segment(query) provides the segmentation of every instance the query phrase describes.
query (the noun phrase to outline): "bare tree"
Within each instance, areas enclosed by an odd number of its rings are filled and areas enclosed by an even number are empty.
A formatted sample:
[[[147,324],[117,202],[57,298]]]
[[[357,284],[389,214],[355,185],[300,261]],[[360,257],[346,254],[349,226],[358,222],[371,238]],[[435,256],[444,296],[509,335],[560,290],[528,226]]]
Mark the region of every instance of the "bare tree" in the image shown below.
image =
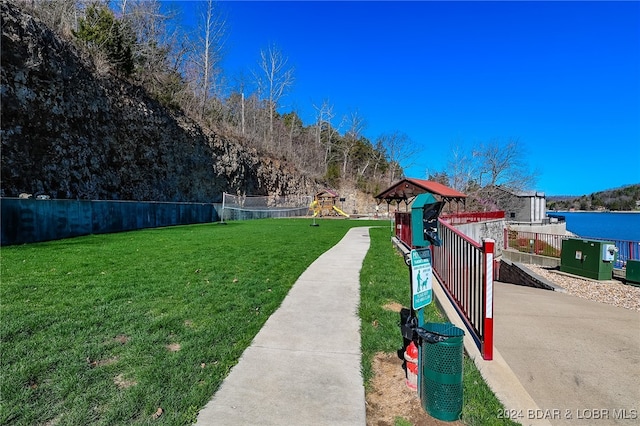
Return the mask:
[[[246,101],[246,95],[249,80],[245,74],[241,72],[233,78],[234,83],[234,87],[228,101],[231,114],[231,121],[239,128],[240,132],[244,137],[247,134],[246,121],[246,112],[247,108]]]
[[[494,139],[480,145],[472,151],[472,155],[476,161],[477,173],[477,186],[470,189],[481,209],[497,209],[509,211],[517,209],[520,201],[515,195],[519,192],[527,189],[531,189],[535,182],[535,174],[528,171],[523,148],[518,139],[511,138],[506,140]]]
[[[333,105],[330,105],[327,98],[319,107],[314,104],[313,106],[316,111],[316,142],[318,147],[323,147],[323,166],[324,172],[326,175],[331,157],[332,149],[332,142],[333,128],[330,121],[336,116],[333,112]],[[322,135],[323,130],[327,132],[327,136],[323,142]]]
[[[347,129],[343,138],[341,147],[342,155],[342,176],[346,178],[347,172],[347,166],[353,150],[362,135],[366,125],[364,118],[360,115],[357,110],[352,112],[343,118],[343,123]]]
[[[385,167],[386,163],[386,157],[385,148],[382,143],[379,137],[375,144],[373,155],[373,179],[381,179],[383,174],[387,171]],[[378,175],[378,171],[380,171],[380,175]]]
[[[148,89],[162,97],[172,98],[179,87],[172,87],[179,78],[179,74],[186,48],[181,39],[185,39],[176,25],[172,31],[170,23],[179,15],[173,10],[162,11],[160,0],[122,0],[119,9],[122,19],[126,21],[134,34],[136,39],[133,55],[137,67],[136,78]]]
[[[399,178],[405,168],[409,167],[413,164],[418,148],[408,135],[399,131],[382,135],[377,139],[387,156],[389,164],[389,184],[393,183],[397,177]]]
[[[516,198],[513,194],[530,188],[534,185],[536,174],[528,170],[525,153],[518,139],[512,138],[505,140],[495,138],[489,141],[476,144],[474,148],[466,151],[458,144],[452,146],[447,170],[436,174],[440,174],[449,178],[449,183],[453,188],[469,195],[467,207],[473,210],[489,210],[502,209],[507,210],[511,208],[511,204]]]
[[[304,126],[302,121],[299,116],[298,112],[295,109],[289,113],[283,115],[283,119],[284,125],[287,131],[288,137],[287,136],[288,144],[287,151],[289,154],[293,154],[294,148],[294,136],[299,136],[302,132]]]
[[[219,79],[221,72],[220,65],[226,32],[226,19],[215,0],[206,0],[202,5],[199,30],[191,58],[190,63],[193,70],[191,77],[193,81],[195,95],[199,102],[198,112],[202,118],[205,114],[209,100],[215,95],[219,95]]]
[[[293,68],[288,66],[288,59],[283,54],[275,45],[271,45],[265,50],[261,50],[259,66],[261,73],[255,76],[259,87],[263,88],[263,93],[266,92],[266,96],[269,119],[269,143],[273,144],[273,132],[274,114],[278,107],[281,99],[293,84],[294,80],[293,72]]]
[[[68,0],[46,1],[24,0],[15,1],[22,7],[29,11],[39,18],[52,29],[66,37],[70,37],[73,31],[77,31],[78,25],[79,13],[83,0]]]
[[[474,169],[473,158],[463,151],[459,144],[457,144],[452,147],[450,155],[451,155],[445,175],[446,174],[449,178],[449,183],[453,189],[463,192],[467,191],[471,182],[474,180]]]
[[[377,171],[381,164],[386,163],[384,152],[378,151],[365,136],[360,136],[355,145],[350,156],[351,169],[355,174],[356,182],[363,187],[374,187],[378,184]]]
[[[476,149],[472,150],[472,156],[477,160],[477,175],[478,183],[481,187],[488,186],[503,186],[513,190],[519,190],[528,189],[535,183],[535,175],[527,171],[527,166],[525,162],[525,154],[521,144],[517,138],[511,138],[505,141],[498,139],[493,139],[488,142],[480,144]]]

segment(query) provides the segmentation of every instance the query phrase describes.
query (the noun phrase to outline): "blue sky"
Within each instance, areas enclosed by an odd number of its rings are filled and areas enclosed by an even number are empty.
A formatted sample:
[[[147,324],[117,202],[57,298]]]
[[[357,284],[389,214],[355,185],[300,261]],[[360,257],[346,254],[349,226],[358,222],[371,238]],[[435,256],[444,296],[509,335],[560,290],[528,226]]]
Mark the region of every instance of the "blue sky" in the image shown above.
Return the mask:
[[[355,110],[368,121],[364,134],[373,142],[381,133],[405,132],[422,150],[405,172],[409,177],[426,178],[426,172],[445,171],[453,146],[458,145],[467,150],[491,139],[518,138],[530,169],[538,173],[536,189],[551,195],[580,195],[640,182],[640,2],[481,2],[285,1],[227,1],[221,3],[227,14],[228,34],[222,66],[229,78],[257,67],[260,50],[275,43],[295,69],[295,85],[282,102],[282,111],[297,110],[307,125],[314,121],[314,106],[328,100],[334,107],[336,126],[341,116]],[[179,2],[188,18],[196,3]]]

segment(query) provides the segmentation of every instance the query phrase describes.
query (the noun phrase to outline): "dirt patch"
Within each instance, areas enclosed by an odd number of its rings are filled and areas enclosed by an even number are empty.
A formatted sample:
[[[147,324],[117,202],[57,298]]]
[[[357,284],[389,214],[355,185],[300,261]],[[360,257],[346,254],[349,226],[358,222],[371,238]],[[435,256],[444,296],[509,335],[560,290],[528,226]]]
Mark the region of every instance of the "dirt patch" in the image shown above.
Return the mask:
[[[152,416],[151,416],[153,420],[155,420],[162,416],[163,412],[164,412],[162,408],[160,406]]]
[[[115,337],[114,336],[114,341],[115,341],[121,344],[125,344],[129,341],[129,337],[125,335],[119,335]]]
[[[389,354],[379,353],[374,357],[373,366],[374,376],[372,380],[372,390],[366,394],[366,408],[367,426],[394,426],[396,418],[401,418],[417,426],[462,426],[461,422],[446,422],[435,419],[427,414],[421,405],[417,392],[409,388],[406,384],[402,360],[398,358],[397,354]]]
[[[385,304],[383,307],[385,310],[399,313],[403,309],[403,305],[399,304],[401,303],[393,302],[392,302]]]
[[[92,360],[89,358],[87,358],[87,363],[88,363],[90,367],[94,368],[95,367],[100,367],[114,364],[118,361],[118,357],[113,357],[109,358],[100,360]]]
[[[137,385],[137,382],[132,380],[127,380],[125,379],[123,374],[120,374],[114,377],[114,384],[119,387],[117,388],[124,389],[129,388],[129,387]]]
[[[176,352],[181,350],[181,345],[178,343],[172,343],[168,345],[166,345],[166,349],[170,351],[171,352]]]

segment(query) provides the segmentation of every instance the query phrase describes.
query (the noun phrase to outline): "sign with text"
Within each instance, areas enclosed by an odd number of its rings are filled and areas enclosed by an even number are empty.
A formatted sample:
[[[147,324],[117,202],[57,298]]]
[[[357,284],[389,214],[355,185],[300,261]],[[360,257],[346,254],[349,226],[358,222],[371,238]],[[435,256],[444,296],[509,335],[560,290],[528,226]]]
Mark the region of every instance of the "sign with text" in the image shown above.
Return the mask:
[[[424,249],[417,249],[411,250],[410,256],[411,260],[411,276],[412,298],[412,305],[414,310],[420,309],[430,304],[432,300],[432,274],[431,251],[428,247]]]

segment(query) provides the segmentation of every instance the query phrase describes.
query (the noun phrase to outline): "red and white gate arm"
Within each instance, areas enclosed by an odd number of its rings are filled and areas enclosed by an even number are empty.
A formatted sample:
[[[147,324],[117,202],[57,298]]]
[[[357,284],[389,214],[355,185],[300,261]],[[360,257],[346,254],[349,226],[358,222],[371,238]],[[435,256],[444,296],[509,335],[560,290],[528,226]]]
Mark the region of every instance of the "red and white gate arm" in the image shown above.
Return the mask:
[[[483,269],[483,291],[484,333],[481,351],[484,360],[493,360],[493,274],[494,250],[495,242],[492,238],[483,239],[484,262]]]

